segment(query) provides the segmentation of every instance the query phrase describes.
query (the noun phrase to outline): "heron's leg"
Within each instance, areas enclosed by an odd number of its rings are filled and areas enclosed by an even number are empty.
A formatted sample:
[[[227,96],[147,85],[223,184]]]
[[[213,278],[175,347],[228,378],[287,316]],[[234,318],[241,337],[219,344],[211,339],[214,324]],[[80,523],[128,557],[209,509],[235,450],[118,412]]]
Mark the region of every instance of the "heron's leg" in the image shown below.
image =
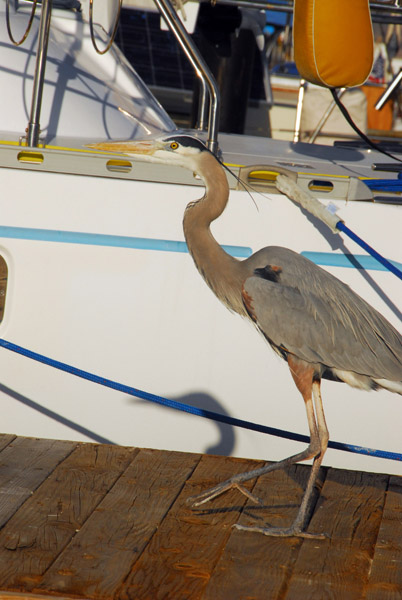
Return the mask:
[[[303,531],[306,523],[306,518],[309,513],[313,496],[314,488],[322,461],[328,444],[329,436],[325,418],[320,390],[320,381],[314,381],[312,385],[312,389],[318,426],[318,433],[320,448],[319,455],[315,456],[304,495],[299,510],[295,519],[289,528],[281,528],[261,527],[234,525],[237,529],[259,532],[269,536],[287,537],[295,536],[307,538],[321,539],[327,537],[323,534],[314,534]]]
[[[218,496],[231,489],[236,488],[250,499],[261,504],[261,502],[240,484],[251,479],[253,479],[270,472],[281,468],[285,468],[298,462],[308,460],[315,457],[319,452],[318,435],[314,416],[313,405],[311,399],[306,404],[306,409],[308,417],[310,429],[310,444],[305,450],[280,461],[249,471],[235,475],[229,479],[214,486],[195,496],[188,498],[187,502],[196,507],[200,506]]]
[[[306,517],[309,511],[313,497],[314,488],[322,461],[328,445],[329,435],[326,423],[320,390],[320,382],[316,380],[313,384],[313,395],[318,428],[318,433],[320,445],[320,452],[314,459],[307,485],[298,513],[293,523],[293,527],[297,529],[302,529],[305,524]]]
[[[314,372],[313,367],[295,359],[288,360],[292,375],[299,390],[302,394],[305,401],[306,410],[310,434],[310,445],[303,451],[285,459],[262,467],[257,469],[236,475],[229,479],[199,494],[190,498],[186,501],[196,507],[200,506],[227,491],[231,489],[236,488],[249,498],[257,503],[262,503],[257,499],[246,489],[239,484],[244,482],[281,468],[285,468],[297,462],[304,461],[318,456],[320,452],[320,445],[319,436],[314,411],[312,396],[312,383]]]

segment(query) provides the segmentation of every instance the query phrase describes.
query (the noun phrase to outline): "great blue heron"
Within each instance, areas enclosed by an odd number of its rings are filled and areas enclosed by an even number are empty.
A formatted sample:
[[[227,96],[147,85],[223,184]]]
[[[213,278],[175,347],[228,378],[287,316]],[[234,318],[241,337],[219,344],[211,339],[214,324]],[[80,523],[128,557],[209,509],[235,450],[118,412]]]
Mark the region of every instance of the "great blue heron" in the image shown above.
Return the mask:
[[[183,226],[188,248],[201,275],[218,298],[231,310],[251,320],[276,352],[288,363],[292,377],[304,400],[310,434],[310,444],[305,450],[281,461],[233,477],[194,498],[194,505],[199,506],[231,488],[237,488],[248,496],[253,497],[240,483],[279,468],[313,458],[313,463],[305,492],[295,520],[288,528],[254,527],[239,527],[268,535],[283,536],[319,537],[304,531],[318,473],[329,440],[320,391],[321,378],[345,382],[352,386],[367,390],[383,388],[402,395],[402,337],[386,319],[342,282],[304,257],[286,248],[273,246],[264,248],[241,262],[227,254],[214,238],[209,225],[222,214],[228,201],[229,187],[224,169],[214,155],[197,139],[184,135],[170,135],[162,138],[145,141],[121,142],[106,142],[89,146],[98,150],[121,152],[128,155],[140,155],[143,160],[171,165],[178,165],[196,173],[202,178],[206,189],[204,196],[199,200],[188,204],[184,214]]]

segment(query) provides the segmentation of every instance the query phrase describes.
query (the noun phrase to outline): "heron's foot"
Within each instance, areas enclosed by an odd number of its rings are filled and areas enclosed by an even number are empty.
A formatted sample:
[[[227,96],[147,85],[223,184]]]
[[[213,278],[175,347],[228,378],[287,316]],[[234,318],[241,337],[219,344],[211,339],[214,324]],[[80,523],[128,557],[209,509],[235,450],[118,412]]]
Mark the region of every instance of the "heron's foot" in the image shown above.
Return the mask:
[[[220,495],[232,489],[236,489],[244,495],[250,500],[256,504],[263,505],[262,501],[251,493],[248,489],[241,485],[236,480],[236,476],[211,488],[195,496],[193,496],[187,499],[187,503],[191,504],[194,507],[198,507]]]
[[[328,539],[328,536],[325,534],[317,534],[311,533],[304,531],[298,526],[291,526],[288,528],[262,527],[256,526],[246,526],[238,524],[234,524],[233,527],[243,531],[256,532],[261,533],[267,536],[280,537],[300,537],[306,539]]]

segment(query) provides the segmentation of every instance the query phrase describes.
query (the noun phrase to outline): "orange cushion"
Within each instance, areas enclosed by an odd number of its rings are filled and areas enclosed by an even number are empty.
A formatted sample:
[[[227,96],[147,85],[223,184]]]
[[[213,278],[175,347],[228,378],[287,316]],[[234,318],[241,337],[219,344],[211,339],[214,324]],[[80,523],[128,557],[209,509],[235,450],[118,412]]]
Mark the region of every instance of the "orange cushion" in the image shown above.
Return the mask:
[[[326,87],[349,87],[361,85],[367,78],[371,72],[373,60],[373,37],[371,19],[369,7],[369,0],[294,0],[294,24],[293,29],[295,61],[301,77],[313,83]]]

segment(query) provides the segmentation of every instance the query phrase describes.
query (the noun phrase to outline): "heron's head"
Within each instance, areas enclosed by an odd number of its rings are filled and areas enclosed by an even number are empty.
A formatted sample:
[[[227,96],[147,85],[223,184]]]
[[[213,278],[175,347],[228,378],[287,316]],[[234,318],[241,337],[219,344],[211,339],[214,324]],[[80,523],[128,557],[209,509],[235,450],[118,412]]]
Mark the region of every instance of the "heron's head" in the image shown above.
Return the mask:
[[[121,141],[112,141],[90,144],[86,146],[98,151],[111,152],[139,158],[144,161],[170,165],[177,165],[188,169],[197,172],[202,155],[211,153],[200,140],[190,136],[177,134],[147,140]]]

